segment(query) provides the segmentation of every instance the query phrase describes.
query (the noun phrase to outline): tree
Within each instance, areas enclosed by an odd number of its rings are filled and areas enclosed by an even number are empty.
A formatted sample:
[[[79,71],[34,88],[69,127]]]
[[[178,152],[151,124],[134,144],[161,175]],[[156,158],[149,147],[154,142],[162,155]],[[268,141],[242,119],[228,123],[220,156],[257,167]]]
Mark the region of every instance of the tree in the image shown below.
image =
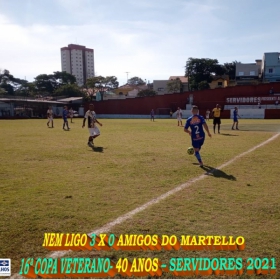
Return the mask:
[[[119,84],[118,80],[117,82],[117,77],[113,76],[109,76],[105,77],[101,76],[97,76],[97,77],[88,78],[86,84],[88,88],[91,88],[100,92],[101,96],[101,100],[103,100],[103,95],[108,91],[114,90],[114,89],[118,88]]]
[[[173,92],[173,93],[177,92],[181,92],[182,87],[182,83],[180,79],[181,78],[177,78],[174,80],[169,80],[167,83],[167,90],[169,93]]]
[[[10,84],[6,83],[7,84],[1,84],[1,88],[4,90],[7,95],[14,95],[14,89]]]
[[[75,97],[84,97],[85,95],[83,91],[75,84],[66,84],[61,86],[57,89],[55,90],[54,95],[57,96]]]
[[[55,78],[51,73],[51,75],[45,74],[41,74],[36,77],[35,76],[35,81],[34,83],[38,91],[39,92],[43,95],[52,95],[57,88],[58,88],[58,84]]]
[[[137,77],[133,77],[129,79],[127,83],[129,85],[134,85],[132,86],[139,85],[144,85],[146,84],[141,78]]]
[[[0,74],[0,87],[4,89],[7,93],[9,95],[14,95],[15,93],[22,85],[23,84],[27,82],[26,80],[21,80],[23,79],[16,78],[12,75],[11,75],[9,71],[5,69],[6,70],[1,71]]]
[[[35,81],[34,83],[38,91],[42,94],[45,94],[52,95],[56,93],[54,92],[62,86],[76,83],[76,79],[75,76],[64,71],[63,72],[55,71],[57,72],[53,72],[53,74],[41,74],[36,77],[35,76]]]
[[[240,62],[234,61],[230,63],[224,63],[225,73],[226,74],[228,75],[230,80],[235,80],[236,74],[236,64],[238,63],[242,63]]]
[[[37,90],[34,82],[27,82],[25,85],[26,89],[27,87],[28,94],[29,96],[33,96],[33,97],[37,94]]]
[[[2,96],[6,94],[6,93],[5,89],[4,89],[0,87],[0,95]]]
[[[142,90],[138,92],[137,96],[140,97],[149,96],[153,96],[157,95],[157,92],[153,90],[149,89],[144,89],[146,90]]]
[[[199,83],[203,81],[206,81],[207,83],[211,83],[213,74],[214,75],[223,75],[225,72],[225,68],[222,66],[218,64],[218,60],[216,59],[212,59],[204,58],[200,59],[196,58],[189,58],[187,62],[186,63],[186,69],[185,76],[188,77],[189,85],[189,89],[194,90],[198,90],[199,88]]]
[[[56,80],[59,85],[74,84],[76,83],[76,77],[71,74],[66,72],[67,71],[61,71],[63,72],[55,71],[57,72],[52,72],[54,73],[53,76]]]
[[[210,87],[208,82],[206,81],[203,81],[199,82],[198,86],[198,90],[209,89]]]

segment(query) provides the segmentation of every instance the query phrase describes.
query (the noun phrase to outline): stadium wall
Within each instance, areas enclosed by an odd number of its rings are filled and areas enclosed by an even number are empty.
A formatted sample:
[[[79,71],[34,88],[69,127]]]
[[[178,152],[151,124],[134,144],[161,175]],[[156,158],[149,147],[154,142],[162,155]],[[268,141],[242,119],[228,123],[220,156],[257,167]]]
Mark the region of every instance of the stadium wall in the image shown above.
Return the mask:
[[[112,115],[116,114],[121,115],[148,115],[152,109],[156,110],[165,108],[174,112],[176,111],[178,106],[183,109],[186,109],[186,106],[193,95],[193,104],[199,106],[200,114],[205,115],[205,111],[208,109],[212,110],[218,102],[223,107],[226,105],[231,105],[233,109],[235,105],[249,104],[242,101],[242,99],[235,103],[232,100],[237,97],[239,98],[262,98],[261,103],[262,105],[275,103],[274,99],[280,100],[280,82],[276,83],[271,83],[256,85],[237,86],[231,87],[205,90],[201,91],[178,93],[154,96],[150,97],[140,97],[117,100],[119,99],[114,100],[94,101],[96,114],[108,114]],[[266,110],[265,118],[280,118],[277,108],[276,110]],[[230,118],[230,110],[223,110],[222,118]],[[275,94],[268,94],[272,86]],[[87,110],[89,103],[84,104],[85,110]],[[257,99],[252,104],[257,105]]]
[[[264,118],[267,119],[280,119],[280,110],[278,109],[267,109],[265,110],[265,114]]]

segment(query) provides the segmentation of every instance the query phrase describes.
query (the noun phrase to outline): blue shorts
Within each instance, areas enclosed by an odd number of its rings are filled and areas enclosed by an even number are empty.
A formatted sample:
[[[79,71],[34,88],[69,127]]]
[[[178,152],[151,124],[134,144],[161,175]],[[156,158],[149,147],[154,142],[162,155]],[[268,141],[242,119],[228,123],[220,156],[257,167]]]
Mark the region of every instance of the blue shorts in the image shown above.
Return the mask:
[[[67,122],[67,118],[63,118],[64,122]]]
[[[204,143],[205,138],[201,138],[203,139],[197,140],[192,139],[192,146],[195,148],[199,148],[199,150]]]
[[[233,120],[234,122],[238,122],[238,118],[234,118]]]

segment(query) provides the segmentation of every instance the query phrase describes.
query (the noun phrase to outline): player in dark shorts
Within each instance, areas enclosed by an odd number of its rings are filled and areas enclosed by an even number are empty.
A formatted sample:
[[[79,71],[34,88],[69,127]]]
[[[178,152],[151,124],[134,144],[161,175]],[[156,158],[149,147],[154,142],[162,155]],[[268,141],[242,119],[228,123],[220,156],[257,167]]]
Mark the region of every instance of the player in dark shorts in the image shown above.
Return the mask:
[[[198,161],[200,166],[204,166],[199,152],[201,148],[204,143],[205,138],[205,134],[204,129],[205,129],[209,137],[211,137],[208,126],[207,125],[204,118],[200,115],[199,114],[198,107],[193,105],[192,109],[192,113],[193,115],[187,119],[184,130],[186,132],[191,136],[192,144],[193,147],[195,151],[195,155]],[[189,129],[190,127],[191,131]]]
[[[236,126],[236,130],[239,130],[238,125],[238,117],[240,118],[239,114],[238,113],[238,109],[236,106],[233,112],[233,121],[232,130],[234,130],[234,126]]]
[[[213,129],[215,134],[216,125],[218,125],[218,133],[220,133],[220,129],[221,119],[220,120],[221,109],[218,103],[216,106],[217,107],[213,109],[212,112],[214,118],[213,121]]]
[[[63,128],[65,131],[65,127],[66,125],[68,130],[70,129],[69,127],[67,118],[69,113],[68,110],[67,106],[64,106],[63,113],[62,112],[62,117],[64,122],[63,124]]]

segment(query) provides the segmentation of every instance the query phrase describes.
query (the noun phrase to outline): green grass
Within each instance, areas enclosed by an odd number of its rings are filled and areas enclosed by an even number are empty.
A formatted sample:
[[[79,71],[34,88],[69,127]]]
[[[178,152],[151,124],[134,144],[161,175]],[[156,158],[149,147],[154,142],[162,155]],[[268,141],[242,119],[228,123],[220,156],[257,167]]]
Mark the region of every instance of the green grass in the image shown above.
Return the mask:
[[[75,119],[70,131],[62,131],[62,120],[54,120],[55,129],[47,128],[45,120],[1,120],[0,155],[1,216],[0,223],[0,257],[12,259],[12,272],[18,273],[21,258],[35,258],[48,256],[49,252],[42,245],[44,232],[71,233],[89,233],[124,214],[193,178],[205,173],[196,163],[195,157],[187,155],[186,151],[190,144],[190,137],[176,124],[176,120],[157,120],[153,123],[148,120],[102,120],[101,136],[95,140],[95,149],[87,148],[88,130],[81,128],[82,119]],[[244,260],[249,257],[277,257],[277,274],[273,276],[253,276],[253,278],[262,277],[280,278],[280,211],[279,170],[280,136],[277,139],[221,169],[161,202],[149,208],[110,230],[115,234],[130,233],[179,235],[243,235],[246,240],[246,250],[239,252],[192,251],[152,252],[77,252],[68,254],[72,256],[109,256],[114,261],[123,256],[159,257],[162,262],[167,262],[170,257],[242,257]],[[223,120],[221,134],[214,134],[212,139],[207,138],[201,152],[204,163],[211,168],[215,168],[264,141],[279,132],[279,120],[240,120],[240,131],[231,131],[231,120]],[[167,278],[173,275],[166,273],[162,277]],[[209,121],[210,131],[213,125]]]

